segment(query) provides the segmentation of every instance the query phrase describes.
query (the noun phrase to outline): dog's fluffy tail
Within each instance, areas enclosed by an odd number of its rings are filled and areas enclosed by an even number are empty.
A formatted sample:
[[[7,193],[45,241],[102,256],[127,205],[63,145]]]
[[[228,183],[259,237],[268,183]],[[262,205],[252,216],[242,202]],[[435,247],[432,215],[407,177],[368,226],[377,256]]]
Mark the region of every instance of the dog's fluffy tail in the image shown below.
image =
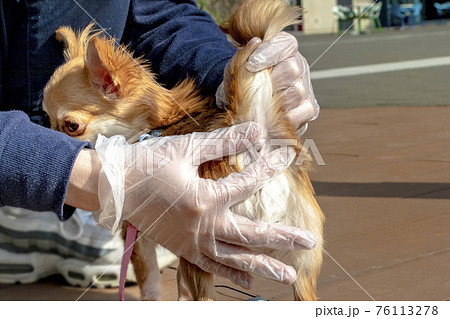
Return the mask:
[[[265,129],[262,137],[268,140],[279,139],[286,139],[297,140],[294,129],[283,117],[285,113],[283,110],[284,96],[274,92],[270,75],[271,69],[266,69],[259,72],[251,72],[246,69],[245,65],[249,57],[255,48],[252,41],[248,44],[253,37],[258,37],[264,40],[268,40],[287,26],[298,22],[301,12],[301,8],[288,5],[285,0],[246,0],[231,18],[223,29],[231,35],[240,49],[233,59],[230,70],[232,79],[230,86],[229,109],[235,124],[251,121],[256,122]],[[262,152],[268,152],[274,148],[266,145]]]
[[[222,30],[229,34],[236,43],[240,46],[245,46],[253,37],[257,37],[263,40],[268,40],[288,26],[300,22],[301,10],[299,7],[289,5],[285,0],[246,0],[234,14],[230,18],[222,28]]]

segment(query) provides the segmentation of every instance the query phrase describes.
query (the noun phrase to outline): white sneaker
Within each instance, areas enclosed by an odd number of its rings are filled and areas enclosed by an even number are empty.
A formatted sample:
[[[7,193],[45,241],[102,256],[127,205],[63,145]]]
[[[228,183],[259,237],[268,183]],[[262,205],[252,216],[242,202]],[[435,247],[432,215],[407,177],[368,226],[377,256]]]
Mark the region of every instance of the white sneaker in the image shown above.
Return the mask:
[[[123,253],[123,242],[119,233],[114,236],[107,230],[97,226],[90,213],[78,209],[69,220],[61,223],[53,212],[34,212],[18,208],[2,207],[0,211],[0,283],[32,283],[44,277],[54,274],[61,274],[69,284],[76,286],[87,287],[91,285],[101,288],[110,287],[118,287],[120,270],[121,257]],[[169,265],[175,260],[174,255],[160,246],[157,252],[160,269]],[[135,277],[132,265],[130,263],[126,280],[135,282]]]

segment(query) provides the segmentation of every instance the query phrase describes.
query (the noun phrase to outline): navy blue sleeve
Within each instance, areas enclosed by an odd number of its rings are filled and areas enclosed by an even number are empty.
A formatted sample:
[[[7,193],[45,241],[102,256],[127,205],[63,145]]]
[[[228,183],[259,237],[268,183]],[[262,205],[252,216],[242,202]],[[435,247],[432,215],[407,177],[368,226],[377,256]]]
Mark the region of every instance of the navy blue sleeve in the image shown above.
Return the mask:
[[[36,211],[55,211],[61,220],[65,220],[71,216],[71,211],[63,212],[63,207],[72,168],[76,158],[83,147],[90,147],[90,143],[80,141],[58,132],[31,123],[27,115],[20,111],[11,111],[9,112],[0,112],[0,206],[11,206],[20,207]]]
[[[227,62],[235,54],[235,49],[211,17],[205,12],[199,9],[194,0],[175,1],[163,0],[132,0],[127,23],[122,40],[123,43],[131,43],[131,49],[135,51],[136,56],[145,56],[152,64],[152,69],[158,76],[158,81],[170,88],[187,76],[194,78],[199,88],[207,95],[214,95],[223,78],[223,71]]]

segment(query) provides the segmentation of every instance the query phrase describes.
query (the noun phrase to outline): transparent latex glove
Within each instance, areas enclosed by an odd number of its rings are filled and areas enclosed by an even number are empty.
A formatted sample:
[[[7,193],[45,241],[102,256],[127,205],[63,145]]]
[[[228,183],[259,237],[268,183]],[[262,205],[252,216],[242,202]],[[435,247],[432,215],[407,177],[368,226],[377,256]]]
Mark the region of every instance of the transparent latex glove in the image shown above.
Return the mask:
[[[100,135],[95,146],[102,163],[102,171],[99,177],[99,199],[101,210],[94,215],[100,225],[115,230],[123,219],[130,222],[148,237],[206,271],[228,278],[245,289],[251,287],[252,279],[250,272],[288,284],[295,282],[296,274],[293,268],[267,256],[252,252],[248,247],[264,247],[286,250],[314,248],[317,239],[312,233],[294,228],[251,221],[246,218],[232,214],[229,207],[246,199],[253,194],[272,178],[289,166],[295,155],[294,151],[278,150],[261,157],[241,172],[216,181],[199,178],[198,167],[200,163],[244,150],[248,144],[255,144],[260,135],[258,126],[253,122],[208,133],[196,133],[188,135],[152,138],[137,144],[128,145],[122,137],[116,136],[108,139]]]
[[[310,76],[309,66],[306,60],[298,51],[298,43],[295,37],[286,32],[281,32],[271,39],[264,42],[258,38],[253,38],[247,45],[252,46],[256,48],[250,56],[246,64],[246,68],[251,72],[258,72],[268,68],[273,67],[271,74],[272,81],[275,93],[281,93],[285,98],[286,103],[284,106],[286,113],[285,117],[293,126],[301,131],[307,130],[305,124],[317,118],[320,108],[314,94]],[[227,98],[230,94],[229,85],[231,82],[230,68],[232,59],[227,64],[224,71],[224,80],[217,90],[216,95],[216,101],[217,105],[223,107],[228,105]]]

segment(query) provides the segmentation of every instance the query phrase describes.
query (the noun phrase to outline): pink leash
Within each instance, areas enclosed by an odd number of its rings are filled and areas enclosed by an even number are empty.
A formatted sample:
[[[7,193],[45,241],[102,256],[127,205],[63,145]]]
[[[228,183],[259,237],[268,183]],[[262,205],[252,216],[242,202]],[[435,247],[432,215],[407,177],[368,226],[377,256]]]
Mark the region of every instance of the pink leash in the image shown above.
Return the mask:
[[[128,223],[127,231],[125,240],[124,249],[124,253],[122,257],[119,286],[119,297],[120,301],[124,301],[124,292],[127,272],[128,266],[130,262],[132,251],[133,253],[134,246],[137,236],[137,228],[130,223]]]

